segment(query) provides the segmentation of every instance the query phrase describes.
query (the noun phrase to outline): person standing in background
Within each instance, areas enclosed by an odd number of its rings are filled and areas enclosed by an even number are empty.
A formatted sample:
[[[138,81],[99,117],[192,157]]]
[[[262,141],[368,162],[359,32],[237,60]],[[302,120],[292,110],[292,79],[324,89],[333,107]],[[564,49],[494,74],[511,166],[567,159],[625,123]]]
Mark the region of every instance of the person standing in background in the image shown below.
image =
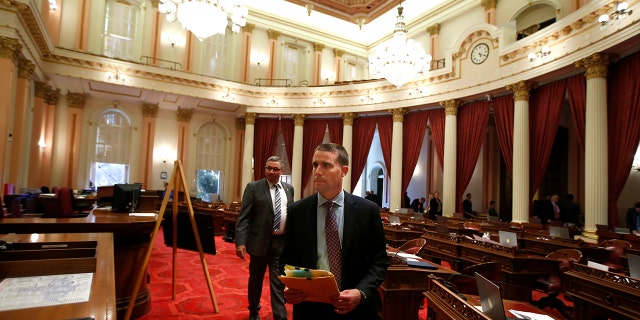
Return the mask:
[[[433,197],[431,200],[429,204],[429,219],[433,220],[433,221],[437,220],[436,216],[442,216],[442,203],[440,199],[439,198],[439,193],[440,192],[436,191],[433,193]]]
[[[380,319],[379,309],[381,304],[377,289],[384,280],[389,263],[386,248],[386,240],[378,206],[371,202],[343,191],[343,178],[348,172],[348,154],[342,145],[331,143],[318,145],[313,156],[313,176],[314,186],[317,192],[290,205],[287,223],[286,242],[281,262],[298,267],[327,270],[334,274],[339,290],[339,295],[332,297],[331,303],[306,302],[307,293],[291,288],[285,288],[284,294],[287,302],[293,303],[293,320],[371,320]]]
[[[290,185],[279,180],[283,170],[283,162],[278,156],[272,156],[267,159],[265,167],[265,178],[247,184],[242,199],[241,209],[236,224],[235,232],[236,238],[236,255],[244,260],[247,252],[250,256],[248,288],[248,296],[250,315],[249,320],[259,320],[260,301],[264,276],[267,266],[269,267],[270,290],[272,311],[274,320],[287,320],[287,314],[283,293],[284,285],[277,277],[283,272],[283,267],[280,263],[280,256],[284,246],[287,215],[287,204],[293,202],[294,188]]]

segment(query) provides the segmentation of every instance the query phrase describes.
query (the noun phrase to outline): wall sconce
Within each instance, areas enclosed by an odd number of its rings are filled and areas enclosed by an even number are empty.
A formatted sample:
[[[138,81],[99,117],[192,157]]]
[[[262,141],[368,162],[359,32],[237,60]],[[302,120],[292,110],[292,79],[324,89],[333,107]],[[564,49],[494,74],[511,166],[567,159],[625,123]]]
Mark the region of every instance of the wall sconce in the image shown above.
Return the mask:
[[[373,103],[374,100],[372,96],[369,95],[369,91],[366,96],[364,96],[360,97],[361,102],[364,103]]]
[[[265,106],[275,106],[279,105],[279,103],[273,96],[272,98],[267,100],[265,104],[267,105]]]
[[[265,56],[258,54],[254,55],[252,57],[253,62],[259,67],[266,64],[267,62],[267,60]]]
[[[605,29],[607,25],[614,25],[618,21],[624,19],[627,15],[631,15],[633,12],[633,10],[628,10],[628,4],[625,2],[616,1],[614,7],[615,11],[610,14],[604,14],[598,17],[598,21],[601,25],[601,29]]]
[[[49,6],[50,10],[55,11],[57,11],[58,7],[56,0],[49,0]]]
[[[115,73],[111,72],[107,72],[107,78],[109,81],[116,82],[120,82],[124,83],[126,81],[125,77],[119,74],[118,70],[117,69]]]
[[[238,97],[234,94],[232,92],[231,94],[229,89],[227,89],[226,93],[225,93],[220,97],[224,100],[235,101],[237,98]]]
[[[410,95],[408,96],[419,96],[423,94],[423,90],[417,86],[416,87],[416,88],[409,90],[408,94]]]
[[[335,74],[331,72],[323,72],[322,75],[322,79],[323,79],[325,83],[324,83],[325,85],[329,84],[329,82],[335,79]]]
[[[40,151],[44,151],[46,147],[46,143],[45,142],[44,137],[41,137],[39,141],[38,142],[39,149]]]
[[[314,98],[312,101],[313,104],[316,105],[324,105],[326,104],[326,100],[322,97],[318,98]]]
[[[542,46],[538,51],[529,53],[528,58],[530,62],[533,62],[535,60],[549,55],[551,51],[550,50],[547,46]]]

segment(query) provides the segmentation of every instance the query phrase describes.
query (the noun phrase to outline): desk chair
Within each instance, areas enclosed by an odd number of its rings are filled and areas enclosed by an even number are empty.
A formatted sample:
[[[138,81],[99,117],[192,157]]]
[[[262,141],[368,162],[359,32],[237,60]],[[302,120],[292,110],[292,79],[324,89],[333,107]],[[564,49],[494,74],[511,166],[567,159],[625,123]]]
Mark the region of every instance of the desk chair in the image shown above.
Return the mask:
[[[502,264],[499,262],[487,262],[484,263],[473,265],[463,269],[459,274],[452,274],[447,281],[448,284],[453,285],[457,292],[462,294],[477,295],[479,294],[475,277],[476,272],[495,283],[500,283],[504,282],[504,277],[501,270]]]
[[[599,243],[599,246],[602,247],[611,252],[609,259],[603,263],[605,265],[609,267],[609,272],[619,273],[623,272],[624,268],[622,261],[622,256],[624,256],[627,248],[631,248],[632,247],[631,243],[625,240],[615,239],[609,239],[611,240],[606,240]]]
[[[425,244],[426,244],[426,239],[422,238],[417,238],[408,241],[401,245],[398,249],[401,252],[417,255]]]
[[[548,307],[553,308],[557,310],[566,318],[570,319],[571,317],[567,312],[567,307],[558,297],[559,294],[564,291],[561,283],[562,274],[572,269],[573,263],[581,262],[582,256],[582,252],[576,249],[560,249],[546,255],[547,258],[558,261],[558,271],[549,275],[548,277],[542,277],[537,279],[534,290],[540,290],[546,292],[547,296],[539,299],[535,304],[541,309]]]

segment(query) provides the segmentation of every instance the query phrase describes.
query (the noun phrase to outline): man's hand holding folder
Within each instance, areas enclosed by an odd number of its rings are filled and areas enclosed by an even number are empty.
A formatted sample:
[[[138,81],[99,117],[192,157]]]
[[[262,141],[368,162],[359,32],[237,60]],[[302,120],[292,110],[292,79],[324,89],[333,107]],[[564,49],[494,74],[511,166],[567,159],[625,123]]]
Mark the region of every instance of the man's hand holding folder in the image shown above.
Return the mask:
[[[286,265],[285,268],[285,275],[278,278],[286,285],[286,287],[300,291],[302,296],[304,296],[303,301],[308,301],[328,303],[332,303],[331,297],[337,297],[340,293],[336,282],[334,276],[331,272],[324,270],[302,268]]]

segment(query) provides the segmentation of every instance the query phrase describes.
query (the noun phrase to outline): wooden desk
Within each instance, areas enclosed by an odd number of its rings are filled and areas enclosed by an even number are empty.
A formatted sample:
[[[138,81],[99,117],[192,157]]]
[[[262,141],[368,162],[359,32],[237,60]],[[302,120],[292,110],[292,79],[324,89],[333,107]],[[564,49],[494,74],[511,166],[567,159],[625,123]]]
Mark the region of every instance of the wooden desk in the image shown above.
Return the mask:
[[[480,306],[479,297],[467,295],[465,300],[461,297],[447,288],[438,280],[432,279],[429,283],[428,291],[423,294],[428,300],[429,313],[428,311],[428,319],[482,320],[491,320],[488,316],[484,315],[476,306]],[[504,309],[507,316],[516,317],[507,310],[515,310],[543,314],[555,319],[557,318],[526,302],[510,300],[503,300]]]
[[[384,281],[379,288],[382,300],[382,319],[388,319],[417,320],[419,307],[423,299],[422,292],[428,289],[429,279],[429,274],[438,277],[447,278],[452,274],[457,272],[443,267],[432,262],[429,262],[439,268],[433,270],[429,269],[413,268],[406,265],[393,263],[394,259],[392,259],[392,264],[387,270],[387,274]]]
[[[449,263],[452,269],[460,271],[461,269],[459,257],[460,257],[460,249],[459,244],[461,237],[454,233],[444,234],[433,231],[428,231],[421,236],[427,240],[425,245],[421,251],[423,257],[430,259],[443,260]]]
[[[574,264],[573,270],[566,272],[563,282],[567,289],[566,295],[572,297],[574,302],[574,319],[591,319],[597,316],[619,320],[620,319],[640,319],[640,310],[638,307],[638,301],[640,301],[640,280],[614,273],[594,269],[582,264]]]
[[[531,291],[534,287],[537,278],[551,274],[558,271],[559,266],[557,261],[542,256],[523,253],[514,247],[508,247],[475,240],[466,238],[462,238],[460,245],[460,259],[463,263],[465,267],[486,262],[498,262],[502,264],[502,272],[505,278],[505,284],[502,289],[505,298],[521,301],[527,301],[531,300]]]
[[[116,304],[118,317],[123,317],[129,302],[133,284],[140,266],[143,262],[150,240],[150,236],[155,227],[156,217],[132,217],[127,214],[115,213],[104,210],[95,210],[85,218],[10,218],[0,219],[0,234],[7,233],[27,234],[34,233],[84,233],[89,232],[93,233],[100,232],[113,233],[115,273]],[[132,318],[139,317],[147,313],[151,307],[151,301],[146,281],[142,281],[136,300],[135,308],[132,312]]]
[[[398,247],[402,245],[406,241],[418,238],[423,234],[423,231],[419,231],[413,230],[407,227],[387,225],[384,226],[384,231],[387,243],[388,244],[393,247]]]
[[[39,320],[84,318],[90,316],[96,319],[113,319],[116,311],[116,300],[114,280],[113,235],[109,233],[77,233],[73,234],[54,234],[20,235],[19,243],[63,242],[98,241],[95,250],[95,266],[91,266],[94,273],[89,301],[85,302],[33,308],[0,311],[0,319],[20,319]],[[42,257],[34,257],[34,260],[11,261],[7,265],[24,266],[19,268],[14,267],[9,270],[1,270],[0,278],[57,274],[88,272],[89,265],[80,265],[78,258],[72,259],[47,259],[48,263],[44,261],[38,261]],[[42,262],[41,268],[28,268],[27,265],[37,264]],[[57,263],[66,264],[63,268],[56,268]],[[72,264],[60,260],[75,260]]]

